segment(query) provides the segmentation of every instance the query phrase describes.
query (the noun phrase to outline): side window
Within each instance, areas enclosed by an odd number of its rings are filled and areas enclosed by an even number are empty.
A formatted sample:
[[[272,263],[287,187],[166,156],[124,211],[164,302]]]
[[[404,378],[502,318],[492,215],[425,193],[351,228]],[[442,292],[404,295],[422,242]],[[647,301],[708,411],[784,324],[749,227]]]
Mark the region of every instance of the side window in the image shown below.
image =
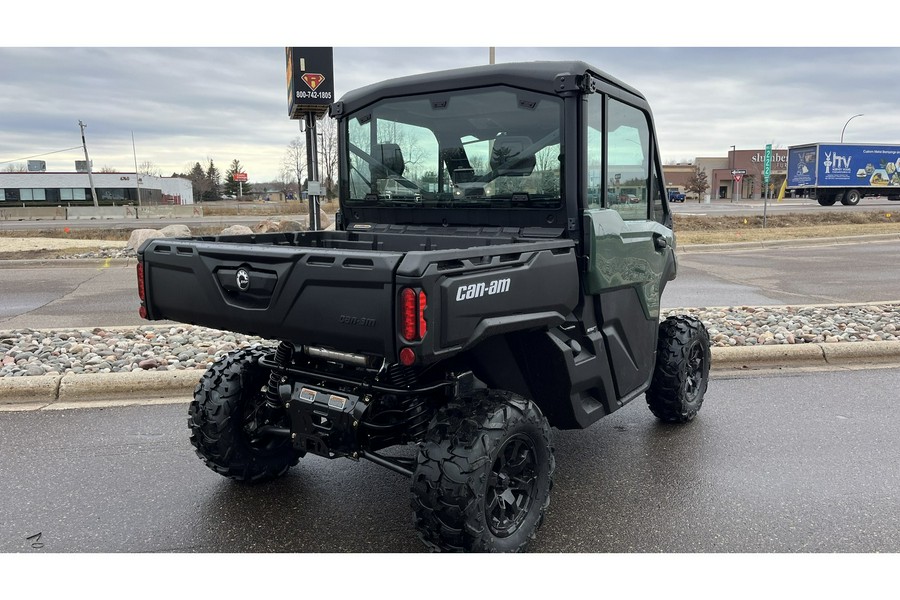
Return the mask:
[[[650,132],[648,122],[644,112],[610,98],[608,105],[607,142],[608,147],[606,175],[610,207],[616,210],[626,220],[646,220],[648,216],[650,193],[649,183],[650,179]]]
[[[651,180],[651,184],[650,188],[651,192],[650,197],[651,199],[652,219],[662,224],[666,224],[666,216],[667,212],[665,202],[664,204],[665,189],[659,185],[660,180],[662,179],[654,164]]]

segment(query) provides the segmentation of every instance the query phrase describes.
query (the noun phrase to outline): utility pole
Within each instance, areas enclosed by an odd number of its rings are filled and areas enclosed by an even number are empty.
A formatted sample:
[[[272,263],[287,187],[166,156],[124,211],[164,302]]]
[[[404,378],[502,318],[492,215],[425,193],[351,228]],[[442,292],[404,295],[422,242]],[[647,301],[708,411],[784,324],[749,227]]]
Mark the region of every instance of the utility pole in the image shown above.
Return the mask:
[[[92,196],[94,206],[99,207],[98,200],[92,176],[92,170],[85,139],[84,130],[87,125],[80,120],[78,122],[80,128],[82,141],[86,164]]]
[[[135,172],[137,191],[138,207],[141,208],[142,204],[141,198],[140,179],[140,175],[138,171],[138,167],[136,157],[136,153],[134,137],[133,131],[130,133],[132,134],[133,156],[134,160]]]

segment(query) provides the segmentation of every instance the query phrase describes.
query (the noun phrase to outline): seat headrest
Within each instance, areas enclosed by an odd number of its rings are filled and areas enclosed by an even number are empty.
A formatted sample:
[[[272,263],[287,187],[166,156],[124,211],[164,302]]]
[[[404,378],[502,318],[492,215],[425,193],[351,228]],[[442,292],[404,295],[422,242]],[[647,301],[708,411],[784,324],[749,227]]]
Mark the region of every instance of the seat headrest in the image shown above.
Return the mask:
[[[532,140],[525,136],[502,136],[495,139],[490,160],[491,169],[495,171],[500,175],[515,176],[528,176],[534,171],[536,160],[534,154],[519,156],[532,145]]]
[[[405,166],[405,164],[399,144],[389,143],[382,143],[375,146],[372,155],[375,160],[381,163],[380,165],[370,164],[370,171],[373,179],[386,179],[390,176],[402,176]]]

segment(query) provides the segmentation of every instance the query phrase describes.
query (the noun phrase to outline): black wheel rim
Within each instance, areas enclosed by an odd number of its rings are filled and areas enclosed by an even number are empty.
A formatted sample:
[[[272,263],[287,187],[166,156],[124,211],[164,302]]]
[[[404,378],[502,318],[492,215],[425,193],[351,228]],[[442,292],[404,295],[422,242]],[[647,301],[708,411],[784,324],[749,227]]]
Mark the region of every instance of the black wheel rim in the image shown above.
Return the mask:
[[[687,375],[685,379],[685,393],[691,402],[695,401],[701,389],[703,381],[704,373],[705,353],[702,344],[698,343],[694,343],[690,349],[687,362]]]
[[[496,537],[508,537],[517,531],[531,510],[533,504],[537,480],[537,460],[534,442],[529,437],[521,434],[509,438],[502,446],[492,467],[488,482],[485,504],[485,512],[490,530]]]

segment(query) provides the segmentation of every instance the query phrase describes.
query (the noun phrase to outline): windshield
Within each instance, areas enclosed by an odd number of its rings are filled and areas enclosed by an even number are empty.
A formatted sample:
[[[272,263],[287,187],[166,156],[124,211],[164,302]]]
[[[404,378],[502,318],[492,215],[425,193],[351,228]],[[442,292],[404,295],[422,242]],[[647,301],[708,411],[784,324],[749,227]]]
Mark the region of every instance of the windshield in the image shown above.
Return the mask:
[[[555,97],[498,86],[487,88],[383,100],[349,117],[346,131],[345,160],[348,165],[349,203],[355,205],[436,207],[461,204],[493,208],[557,208],[560,204],[560,164],[562,101]]]

